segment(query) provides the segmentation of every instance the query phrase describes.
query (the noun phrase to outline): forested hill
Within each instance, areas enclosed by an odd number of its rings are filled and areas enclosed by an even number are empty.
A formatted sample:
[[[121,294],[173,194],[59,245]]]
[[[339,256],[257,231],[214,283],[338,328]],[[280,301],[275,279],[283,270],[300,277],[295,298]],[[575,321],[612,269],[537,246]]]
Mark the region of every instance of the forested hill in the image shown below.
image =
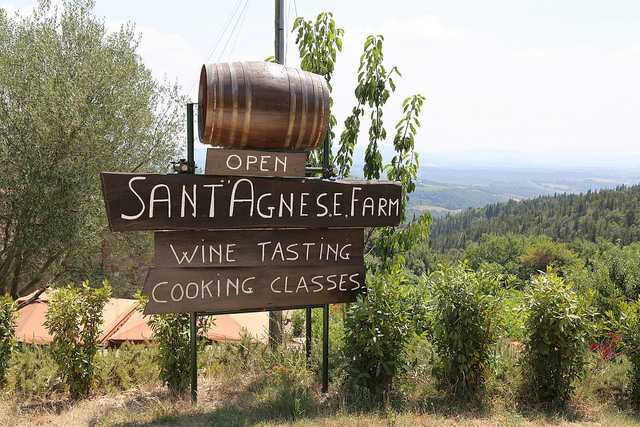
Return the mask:
[[[594,241],[599,237],[611,241],[620,241],[624,244],[640,240],[640,185],[618,187],[614,190],[603,190],[581,194],[563,194],[519,201],[513,201],[488,205],[481,208],[469,209],[463,212],[435,220],[431,232],[431,246],[438,250],[464,247],[469,241],[478,241],[484,233],[502,234],[509,233],[532,234],[544,234],[556,240],[565,241],[581,238]]]

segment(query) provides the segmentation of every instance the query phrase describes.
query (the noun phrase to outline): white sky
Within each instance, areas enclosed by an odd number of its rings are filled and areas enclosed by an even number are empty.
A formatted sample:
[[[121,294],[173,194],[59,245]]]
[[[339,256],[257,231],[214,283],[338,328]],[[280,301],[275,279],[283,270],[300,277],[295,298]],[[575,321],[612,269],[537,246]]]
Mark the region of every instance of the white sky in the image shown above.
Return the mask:
[[[399,116],[399,105],[404,97],[419,92],[428,97],[417,141],[423,164],[456,165],[575,166],[640,167],[640,0],[456,0],[336,1],[286,0],[290,24],[297,13],[309,19],[321,11],[333,11],[338,25],[345,29],[344,52],[339,56],[334,81],[335,112],[340,124],[354,105],[353,90],[358,59],[365,36],[373,32],[385,35],[387,65],[398,65],[403,76],[385,114],[389,137]],[[176,80],[196,99],[198,70],[203,62],[261,60],[273,54],[274,1],[270,0],[233,0],[203,1],[97,0],[96,12],[111,29],[126,21],[134,22],[142,36],[140,54],[157,77]],[[244,4],[248,5],[230,41],[216,44],[234,9],[240,11]],[[29,10],[33,1],[0,0],[0,6],[13,10]],[[293,35],[288,42],[288,65],[299,64]]]

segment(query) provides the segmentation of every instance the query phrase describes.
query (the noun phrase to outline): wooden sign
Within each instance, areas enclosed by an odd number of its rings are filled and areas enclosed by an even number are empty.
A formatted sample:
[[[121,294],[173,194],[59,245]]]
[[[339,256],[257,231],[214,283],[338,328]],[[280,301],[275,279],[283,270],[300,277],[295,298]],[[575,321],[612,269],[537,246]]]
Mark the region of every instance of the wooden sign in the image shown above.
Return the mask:
[[[262,268],[258,267],[202,268],[152,268],[147,276],[142,293],[150,297],[143,313],[150,314],[176,312],[215,312],[216,314],[293,308],[327,304],[353,302],[364,289],[365,272],[363,266],[307,266],[303,267],[278,267]]]
[[[305,165],[307,156],[306,152],[259,151],[255,150],[237,150],[217,148],[209,148],[207,151],[205,171],[207,175],[252,176],[277,176],[281,177],[290,176],[294,176],[305,177]]]
[[[357,228],[379,226],[394,226],[399,224],[402,199],[400,184],[389,182],[345,181],[334,181],[315,178],[289,178],[239,177],[183,174],[168,175],[148,174],[101,173],[102,185],[107,215],[112,231],[153,230],[222,229],[285,228],[311,228],[342,227]]]
[[[226,267],[285,266],[305,266],[348,265],[363,266],[363,229],[279,229],[271,230],[170,231],[155,232],[155,250],[154,263],[156,267],[171,268]]]

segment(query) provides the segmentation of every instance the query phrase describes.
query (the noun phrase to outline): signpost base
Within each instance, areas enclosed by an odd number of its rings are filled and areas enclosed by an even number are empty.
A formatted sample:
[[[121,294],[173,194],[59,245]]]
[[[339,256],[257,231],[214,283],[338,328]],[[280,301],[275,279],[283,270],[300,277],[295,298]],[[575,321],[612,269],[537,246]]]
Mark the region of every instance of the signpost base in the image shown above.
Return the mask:
[[[329,304],[323,306],[323,343],[322,366],[322,386],[321,390],[323,394],[328,392],[328,385],[329,379],[328,366],[329,362],[328,358],[329,348]]]
[[[191,372],[191,400],[193,404],[197,404],[197,323],[197,313],[193,312],[190,315],[190,334]]]
[[[306,353],[307,367],[311,368],[312,356],[312,308],[308,307],[305,310],[305,324],[306,328],[305,341]]]

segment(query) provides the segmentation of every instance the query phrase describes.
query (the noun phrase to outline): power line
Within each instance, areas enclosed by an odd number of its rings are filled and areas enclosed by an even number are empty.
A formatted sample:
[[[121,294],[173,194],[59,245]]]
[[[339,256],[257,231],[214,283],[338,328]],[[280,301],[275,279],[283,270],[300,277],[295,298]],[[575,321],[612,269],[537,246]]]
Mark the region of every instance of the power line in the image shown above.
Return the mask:
[[[246,10],[248,6],[248,0],[245,0],[245,2],[241,12],[240,13],[237,17],[229,35],[226,41],[224,46],[220,52],[216,62],[220,62],[228,47],[232,37],[233,37],[235,33],[239,23]]]
[[[240,4],[241,6],[243,0],[237,0],[237,1],[231,14],[228,18],[223,27],[222,31],[219,35],[213,47],[205,59],[205,62],[212,57],[219,46],[222,39],[228,30],[233,19],[240,9]]]
[[[202,62],[206,64],[214,54],[220,45],[221,42],[230,27],[231,23],[236,15],[239,11],[243,0],[237,0],[236,3],[226,21],[223,25],[214,42],[209,52]],[[193,82],[187,94],[189,94],[192,92],[199,80],[196,78]]]
[[[235,37],[231,45],[229,52],[228,51],[229,59],[232,56],[238,41],[239,40],[246,17],[248,15],[249,1],[250,0],[247,0],[247,2],[244,10],[242,15],[241,16],[239,25],[238,30],[235,35]]]

